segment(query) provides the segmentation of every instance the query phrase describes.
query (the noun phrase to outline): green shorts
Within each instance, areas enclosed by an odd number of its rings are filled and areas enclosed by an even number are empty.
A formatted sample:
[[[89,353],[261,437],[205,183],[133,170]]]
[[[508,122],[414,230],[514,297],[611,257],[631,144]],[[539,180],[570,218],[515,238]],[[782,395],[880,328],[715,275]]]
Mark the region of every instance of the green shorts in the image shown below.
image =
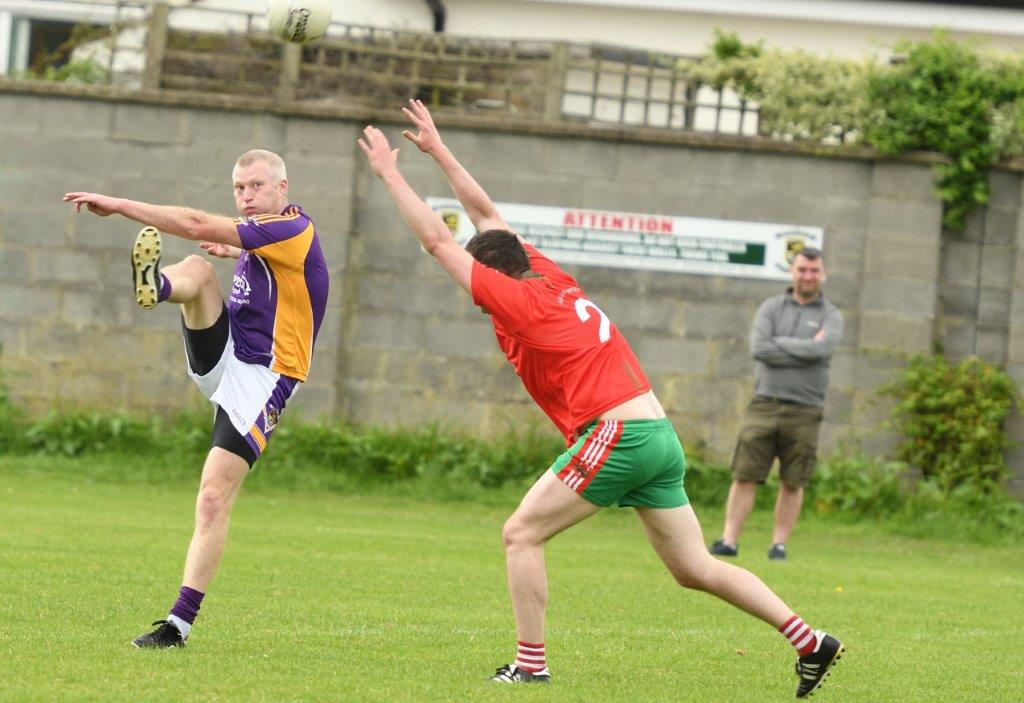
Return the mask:
[[[574,445],[557,458],[549,469],[563,482],[591,503],[603,507],[615,504],[625,507],[675,508],[689,504],[684,488],[685,456],[674,428],[667,418],[654,420],[600,421],[592,423]]]

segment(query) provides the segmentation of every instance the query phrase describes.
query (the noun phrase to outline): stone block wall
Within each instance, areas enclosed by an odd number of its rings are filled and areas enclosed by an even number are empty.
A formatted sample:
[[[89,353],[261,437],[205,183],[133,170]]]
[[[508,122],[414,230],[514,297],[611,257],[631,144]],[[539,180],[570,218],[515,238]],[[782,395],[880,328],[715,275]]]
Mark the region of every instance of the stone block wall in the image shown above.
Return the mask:
[[[302,415],[388,425],[436,422],[495,433],[523,423],[544,422],[495,346],[489,321],[419,247],[354,144],[370,114],[277,114],[243,105],[154,104],[111,97],[0,92],[0,361],[16,399],[36,413],[54,407],[95,407],[166,411],[201,401],[185,376],[177,312],[165,306],[148,313],[135,308],[128,284],[127,250],[137,227],[124,219],[74,215],[59,199],[67,190],[90,190],[231,214],[230,170],[236,155],[256,146],[279,151],[288,163],[292,199],[305,205],[319,227],[332,275],[331,297],[310,380],[294,401]],[[876,429],[890,408],[874,391],[902,367],[901,353],[928,352],[939,342],[955,357],[973,353],[1005,366],[1024,388],[1024,231],[1021,226],[1021,174],[1010,169],[992,174],[993,198],[962,233],[943,232],[928,159],[884,160],[860,153],[825,156],[802,153],[797,147],[730,140],[605,135],[585,130],[552,132],[525,125],[479,128],[469,121],[441,120],[447,143],[496,201],[822,226],[830,269],[825,292],[844,312],[847,328],[834,360],[822,439],[826,452],[844,440],[881,452],[894,440]],[[749,333],[754,311],[764,298],[784,291],[784,282],[578,266],[569,269],[630,340],[681,436],[719,459],[728,459],[752,385]],[[447,181],[427,157],[405,145],[399,159],[408,180],[421,195],[449,196]],[[195,245],[169,237],[168,260],[196,251]],[[401,142],[401,127],[383,120],[392,142]],[[1024,423],[1015,415],[1010,432],[1024,439]],[[230,280],[231,263],[217,262],[222,282]],[[1011,454],[1017,468],[1024,455]]]

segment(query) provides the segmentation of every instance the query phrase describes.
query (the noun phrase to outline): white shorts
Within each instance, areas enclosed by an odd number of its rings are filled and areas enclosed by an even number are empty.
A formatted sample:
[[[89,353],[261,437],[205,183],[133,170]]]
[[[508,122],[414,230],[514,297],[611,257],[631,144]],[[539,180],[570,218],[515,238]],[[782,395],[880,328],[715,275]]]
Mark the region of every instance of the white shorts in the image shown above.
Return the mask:
[[[285,378],[283,383],[281,375],[261,365],[243,362],[236,357],[234,342],[229,330],[225,346],[217,363],[209,372],[203,375],[196,374],[187,362],[188,373],[205,397],[225,411],[233,426],[249,443],[259,456],[276,424],[281,410],[300,385],[292,379]]]

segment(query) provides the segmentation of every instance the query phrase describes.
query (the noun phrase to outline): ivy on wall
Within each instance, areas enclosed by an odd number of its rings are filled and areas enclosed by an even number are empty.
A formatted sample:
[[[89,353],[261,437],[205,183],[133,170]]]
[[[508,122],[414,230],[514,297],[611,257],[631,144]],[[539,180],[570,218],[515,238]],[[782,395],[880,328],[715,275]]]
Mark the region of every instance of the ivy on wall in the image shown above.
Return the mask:
[[[944,205],[944,225],[956,229],[962,228],[967,214],[988,200],[987,170],[1001,160],[1024,154],[1024,55],[995,52],[972,44],[957,43],[940,31],[927,41],[898,43],[894,60],[885,63],[816,56],[804,51],[784,51],[742,42],[736,34],[717,31],[710,53],[701,59],[680,61],[679,67],[691,80],[718,88],[727,87],[759,105],[762,134],[775,138],[866,144],[889,156],[915,150],[938,151],[949,158],[936,166],[936,193]]]

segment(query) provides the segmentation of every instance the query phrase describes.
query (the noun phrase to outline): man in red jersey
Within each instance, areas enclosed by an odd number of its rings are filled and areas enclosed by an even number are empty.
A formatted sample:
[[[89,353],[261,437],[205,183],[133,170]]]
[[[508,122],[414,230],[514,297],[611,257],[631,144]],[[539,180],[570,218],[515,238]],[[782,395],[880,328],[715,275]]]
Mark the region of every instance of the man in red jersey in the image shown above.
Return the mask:
[[[487,195],[442,142],[428,109],[416,100],[403,110],[418,132],[405,131],[403,135],[437,162],[479,233],[462,249],[440,217],[413,191],[397,168],[397,153],[380,130],[369,125],[358,143],[422,246],[492,319],[498,343],[532,397],[565,436],[568,448],[534,484],[503,528],[508,580],[517,629],[518,647],[516,661],[498,669],[491,681],[550,683],[544,644],[544,625],[547,593],[543,546],[555,535],[610,505],[635,507],[652,546],[680,585],[709,592],[779,629],[798,651],[799,698],[815,690],[844,650],[838,639],[809,627],[752,573],[710,557],[683,487],[684,455],[674,430],[626,340],[571,276],[511,231]]]

